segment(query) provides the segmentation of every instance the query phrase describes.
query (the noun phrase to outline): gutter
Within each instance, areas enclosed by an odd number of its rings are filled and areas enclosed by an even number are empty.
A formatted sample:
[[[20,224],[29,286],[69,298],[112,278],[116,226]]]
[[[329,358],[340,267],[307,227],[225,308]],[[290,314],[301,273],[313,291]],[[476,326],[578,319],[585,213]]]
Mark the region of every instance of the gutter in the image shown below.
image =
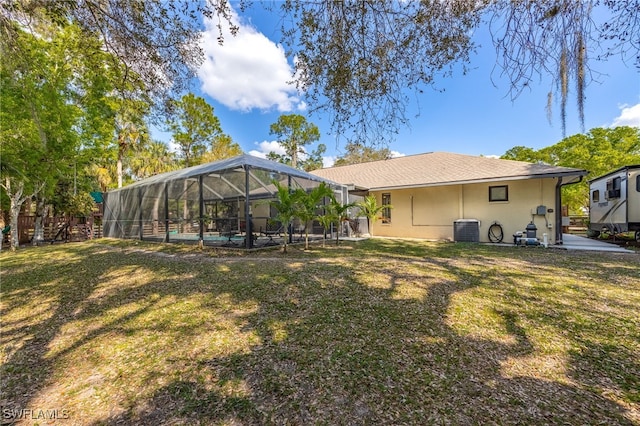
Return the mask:
[[[579,176],[581,181],[583,177],[587,174],[586,171],[580,170],[577,172],[567,172],[543,174],[522,175],[514,176],[496,177],[477,179],[454,181],[450,181],[430,183],[422,183],[402,185],[390,186],[370,187],[369,191],[379,191],[396,190],[443,186],[472,184],[511,181],[533,179],[554,178],[558,177],[560,180],[564,177]]]

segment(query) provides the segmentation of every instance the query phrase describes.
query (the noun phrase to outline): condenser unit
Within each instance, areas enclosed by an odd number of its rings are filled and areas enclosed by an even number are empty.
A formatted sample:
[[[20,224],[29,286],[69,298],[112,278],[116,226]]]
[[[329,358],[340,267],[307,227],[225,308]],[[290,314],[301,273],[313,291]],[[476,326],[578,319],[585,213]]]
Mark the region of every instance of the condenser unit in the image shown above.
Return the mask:
[[[480,242],[480,221],[476,219],[459,219],[454,222],[454,242]]]

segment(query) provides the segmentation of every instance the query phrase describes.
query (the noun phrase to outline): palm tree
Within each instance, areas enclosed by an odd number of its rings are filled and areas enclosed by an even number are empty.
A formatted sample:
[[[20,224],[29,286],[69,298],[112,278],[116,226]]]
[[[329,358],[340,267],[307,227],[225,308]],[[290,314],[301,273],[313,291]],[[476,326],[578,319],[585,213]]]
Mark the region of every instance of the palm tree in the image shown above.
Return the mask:
[[[161,173],[177,169],[178,165],[176,158],[175,153],[171,152],[165,143],[157,141],[143,141],[137,148],[136,156],[131,159],[131,169],[136,178],[143,179]]]
[[[332,226],[330,225],[336,221],[335,217],[331,211],[330,206],[325,206],[325,213],[316,217],[318,221],[323,228],[323,238],[322,247],[325,247],[326,235],[327,230]]]
[[[291,192],[288,187],[281,186],[280,183],[274,180],[273,182],[277,189],[276,200],[271,201],[269,204],[276,209],[277,213],[275,218],[284,226],[284,252],[287,252],[288,229],[291,222],[296,215],[296,197]]]
[[[128,99],[116,101],[115,127],[117,148],[117,176],[118,188],[121,188],[123,183],[123,163],[125,155],[129,150],[135,148],[140,144],[144,143],[148,138],[148,130],[144,118],[148,112],[149,106],[145,101]]]
[[[348,213],[348,209],[356,206],[355,203],[342,204],[335,199],[335,197],[332,197],[329,207],[334,220],[337,222],[338,229],[336,233],[336,245],[339,245],[339,240],[340,230],[341,224],[349,219]]]
[[[116,126],[118,150],[117,163],[117,174],[118,188],[121,188],[123,183],[123,161],[125,153],[134,146],[140,143],[143,132],[138,125],[123,114],[116,117]]]
[[[333,193],[330,187],[323,181],[320,185],[314,188],[308,193],[301,189],[297,189],[293,195],[295,200],[296,214],[295,216],[305,224],[305,250],[309,249],[308,233],[309,227],[309,223],[317,217],[316,211],[324,197],[331,197]]]
[[[356,207],[360,209],[358,216],[363,217],[361,216],[367,217],[368,227],[370,236],[374,237],[373,236],[373,230],[372,226],[378,219],[380,215],[384,210],[389,208],[389,209],[394,207],[388,204],[382,205],[378,205],[376,197],[373,195],[368,195],[362,200],[356,203]]]

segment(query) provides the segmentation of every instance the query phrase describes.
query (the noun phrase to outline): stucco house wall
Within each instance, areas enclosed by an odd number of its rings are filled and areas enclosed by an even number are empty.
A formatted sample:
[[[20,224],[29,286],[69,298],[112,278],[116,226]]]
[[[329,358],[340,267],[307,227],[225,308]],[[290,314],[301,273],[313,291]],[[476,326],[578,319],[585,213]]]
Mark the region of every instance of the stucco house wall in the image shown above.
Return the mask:
[[[432,152],[389,159],[317,170],[311,173],[344,184],[350,191],[362,194],[370,193],[376,196],[378,203],[382,204],[383,194],[390,194],[392,207],[390,223],[374,222],[373,234],[378,236],[409,237],[439,240],[454,240],[454,221],[458,219],[476,219],[480,221],[480,241],[489,242],[488,231],[495,220],[503,227],[503,242],[512,241],[514,232],[523,231],[532,220],[537,228],[537,237],[541,239],[546,232],[549,244],[562,243],[561,216],[561,187],[578,182],[587,174],[586,170],[541,164],[440,152]],[[508,186],[508,197],[506,201],[489,201],[489,187]],[[541,215],[537,214],[537,206],[545,206]]]
[[[555,243],[554,221],[555,195],[557,179],[553,178],[501,181],[487,183],[450,185],[383,191],[370,191],[382,204],[382,193],[391,194],[391,223],[383,223],[379,220],[373,226],[374,236],[411,237],[439,240],[454,240],[453,222],[458,219],[478,219],[480,223],[480,242],[489,242],[488,233],[489,227],[496,221],[502,225],[505,242],[510,242],[515,232],[524,230],[527,224],[533,220],[538,229],[538,238],[547,233],[550,244]],[[508,201],[489,201],[489,186],[508,186]],[[543,216],[532,214],[541,204],[552,211]]]

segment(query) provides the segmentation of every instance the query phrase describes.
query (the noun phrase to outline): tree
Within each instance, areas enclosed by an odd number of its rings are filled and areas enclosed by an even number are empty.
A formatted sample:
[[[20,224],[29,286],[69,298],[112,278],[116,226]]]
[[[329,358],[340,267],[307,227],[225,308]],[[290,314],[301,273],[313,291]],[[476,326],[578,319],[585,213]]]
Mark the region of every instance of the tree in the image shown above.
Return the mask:
[[[563,188],[563,198],[565,203],[569,205],[571,211],[577,212],[589,207],[589,191],[588,180],[604,174],[614,169],[631,164],[640,164],[640,129],[624,126],[613,128],[595,128],[584,134],[578,134],[565,138],[556,144],[537,150],[525,147],[515,147],[509,150],[501,158],[514,160],[540,162],[552,165],[583,169],[589,172],[585,180],[577,184],[567,186]]]
[[[527,1],[498,0],[400,1],[375,1],[288,0],[280,3],[283,41],[296,65],[295,81],[312,111],[325,110],[330,112],[333,134],[371,146],[388,143],[401,127],[408,124],[406,109],[412,93],[419,93],[459,68],[465,73],[475,46],[471,39],[474,30],[488,22],[497,52],[497,71],[509,79],[509,91],[514,99],[537,79],[551,79],[548,106],[559,96],[563,129],[570,87],[574,82],[579,115],[584,116],[585,89],[592,80],[601,76],[592,70],[592,62],[618,56],[640,65],[638,34],[640,25],[640,0],[563,0]],[[87,37],[99,36],[101,47],[91,53],[109,51],[108,64],[122,76],[115,88],[124,97],[153,100],[156,106],[183,91],[204,56],[198,42],[201,32],[200,17],[217,18],[220,31],[228,25],[234,35],[239,28],[231,23],[232,10],[229,0],[152,2],[120,0],[42,1],[7,0],[0,2],[0,39],[5,40],[8,56],[19,57],[24,54],[18,35],[24,28],[42,37],[42,27],[77,25]],[[139,91],[127,90],[132,81]],[[241,2],[241,11],[251,2]]]
[[[205,153],[202,158],[202,163],[211,162],[233,157],[236,156],[241,155],[243,151],[239,145],[232,140],[231,136],[225,134],[221,134],[213,138],[210,150]]]
[[[368,195],[354,205],[360,209],[358,216],[363,216],[367,218],[368,224],[369,234],[373,237],[373,230],[372,225],[377,221],[383,210],[393,208],[392,206],[387,204],[383,205],[378,205],[376,197],[373,195]]]
[[[186,167],[189,167],[200,163],[207,149],[207,145],[211,143],[217,138],[222,136],[222,131],[219,120],[214,114],[214,109],[202,98],[190,93],[185,95],[179,100],[172,103],[174,110],[174,114],[170,115],[167,121],[168,126],[168,130],[172,132],[174,141],[179,147],[181,156]]]
[[[331,114],[333,131],[339,135],[353,134],[360,140],[373,145],[388,141],[397,130],[409,122],[405,114],[409,98],[405,89],[421,90],[422,86],[432,84],[436,75],[450,72],[454,63],[467,60],[472,47],[470,32],[479,21],[481,12],[475,2],[463,1],[444,2],[312,1],[298,0],[283,4],[284,12],[301,18],[294,21],[297,31],[283,31],[289,38],[284,42],[293,49],[297,58],[296,67],[296,81],[298,88],[304,91],[312,108],[325,110]]]
[[[323,160],[323,156],[326,152],[326,145],[321,143],[317,147],[316,149],[306,155],[300,162],[300,166],[303,170],[308,172],[319,169],[323,168],[324,161]]]
[[[330,228],[333,223],[337,221],[336,217],[332,215],[332,211],[329,207],[325,206],[323,214],[316,216],[318,221],[323,228],[323,238],[322,247],[325,247],[326,235],[327,232]]]
[[[559,97],[562,132],[566,134],[566,113],[571,81],[575,84],[575,94],[579,120],[584,128],[585,89],[593,78],[590,61],[606,59],[619,54],[624,60],[627,55],[634,57],[636,67],[640,65],[640,41],[637,36],[640,26],[640,0],[620,1],[600,0],[590,1],[557,0],[534,2],[518,2],[499,0],[489,7],[493,39],[498,56],[497,65],[510,81],[509,93],[514,100],[537,79],[543,76],[550,77],[551,85],[547,98],[548,115],[550,119],[554,96]]]
[[[139,146],[130,162],[131,170],[136,179],[143,179],[158,174],[177,169],[179,165],[176,158],[175,153],[171,152],[168,147],[164,142],[154,141],[149,141]]]
[[[339,238],[342,226],[344,222],[348,221],[349,217],[348,212],[349,209],[355,207],[355,203],[341,204],[334,196],[328,206],[329,211],[329,215],[333,218],[337,226],[336,239],[336,245],[339,245]]]
[[[23,47],[19,41],[21,29],[27,29],[30,33],[41,35],[42,28],[54,26],[60,29],[70,25],[78,26],[85,38],[98,36],[102,41],[99,50],[87,53],[109,52],[109,64],[111,68],[124,69],[120,82],[125,86],[135,80],[142,83],[143,97],[157,101],[156,105],[162,105],[187,88],[203,58],[202,50],[198,43],[201,36],[201,16],[220,17],[220,25],[228,24],[233,34],[238,30],[231,22],[231,9],[227,0],[216,0],[209,2],[193,2],[189,0],[178,0],[167,2],[145,2],[125,0],[36,1],[6,0],[0,3],[0,39],[4,39],[11,55],[21,56]],[[137,100],[140,94],[125,90],[120,94],[124,97],[133,96]]]
[[[117,147],[117,164],[116,168],[117,178],[117,187],[121,188],[123,184],[123,163],[125,155],[131,150],[145,143],[149,136],[144,118],[146,103],[139,101],[137,102],[124,100],[117,102],[119,104],[115,120]]]
[[[352,204],[348,204],[343,206],[335,197],[333,193],[329,197],[329,204],[323,206],[324,210],[323,214],[317,216],[316,218],[323,228],[323,247],[325,247],[325,235],[334,223],[336,226],[336,245],[339,245],[340,225],[346,220],[348,220],[348,209],[355,206]]]
[[[333,196],[333,192],[329,186],[325,182],[321,182],[318,186],[314,188],[309,192],[299,188],[294,192],[293,196],[296,209],[295,216],[305,223],[305,250],[309,250],[309,241],[308,237],[309,231],[309,223],[318,216],[316,212],[324,198]]]
[[[304,116],[296,114],[291,114],[287,115],[281,115],[276,122],[270,125],[270,134],[277,136],[279,142],[285,150],[286,156],[279,156],[271,154],[269,158],[278,160],[295,168],[299,167],[298,161],[301,154],[306,154],[304,146],[320,140],[320,133],[318,128],[315,124],[307,122]],[[321,145],[322,153],[327,148],[323,145]]]
[[[270,202],[270,205],[275,208],[277,213],[275,217],[283,226],[284,232],[284,252],[287,253],[288,232],[289,226],[294,218],[296,217],[296,199],[288,187],[282,186],[279,182],[274,180],[273,182],[277,190],[276,199]]]
[[[381,148],[379,149],[359,143],[350,142],[345,145],[345,154],[335,160],[334,166],[341,166],[388,159],[392,158],[391,152],[389,148]]]
[[[509,160],[522,161],[533,163],[544,163],[548,164],[551,160],[548,158],[544,158],[544,154],[531,148],[523,146],[516,146],[506,151],[500,158]]]
[[[560,94],[563,127],[571,78],[575,81],[579,115],[584,116],[585,89],[592,79],[591,62],[616,55],[640,65],[638,34],[640,0],[615,1],[611,0],[551,0],[531,2],[504,0],[469,1],[465,0],[406,2],[303,0],[281,2],[282,41],[296,61],[295,80],[312,109],[324,109],[331,112],[333,132],[341,136],[351,130],[363,143],[372,144],[387,142],[400,127],[407,124],[406,109],[411,91],[420,92],[440,77],[450,75],[457,64],[462,64],[463,74],[475,48],[470,35],[482,24],[489,23],[497,53],[497,69],[510,79],[509,92],[516,98],[536,77],[549,76],[552,80],[550,94]],[[239,28],[231,20],[233,13],[229,0],[202,2],[179,0],[168,2],[134,2],[127,0],[86,0],[71,2],[7,0],[0,3],[0,38],[6,39],[12,54],[20,54],[20,48],[15,41],[20,27],[37,33],[43,22],[60,26],[75,23],[88,35],[100,34],[104,47],[124,69],[123,83],[136,79],[144,83],[144,93],[150,99],[165,101],[184,90],[204,56],[198,42],[200,35],[200,16],[218,19],[219,43],[223,43],[222,30],[227,25],[235,35]],[[241,12],[251,2],[241,2]]]
[[[4,40],[1,44],[3,61],[1,70],[2,87],[0,115],[2,152],[2,186],[11,201],[11,222],[14,248],[18,245],[17,230],[17,216],[23,203],[32,198],[36,198],[36,221],[34,244],[42,237],[42,218],[48,202],[52,201],[59,182],[75,178],[78,168],[83,168],[86,158],[78,154],[85,143],[89,145],[97,133],[88,131],[86,124],[94,120],[88,118],[102,108],[93,109],[88,106],[101,103],[105,93],[104,74],[97,68],[100,62],[96,55],[84,54],[94,46],[95,40],[83,38],[74,26],[66,26],[63,31],[51,31],[46,40],[22,31],[18,33],[14,42],[20,46],[22,56],[5,55],[10,49]]]
[[[509,79],[509,92],[515,99],[538,78],[546,77],[551,80],[548,107],[553,103],[553,94],[559,95],[561,120],[564,126],[570,83],[574,80],[579,116],[583,122],[585,89],[592,80],[591,62],[616,55],[640,65],[640,44],[637,37],[640,25],[640,0],[616,1],[609,0],[577,1],[570,0],[520,1],[505,0],[483,1],[456,0],[442,1],[329,1],[292,0],[281,4],[282,13],[292,18],[283,20],[283,44],[289,47],[292,56],[296,57],[296,82],[299,89],[307,94],[306,101],[312,110],[325,110],[331,114],[333,133],[341,136],[352,134],[362,143],[373,146],[387,142],[409,121],[405,114],[411,93],[421,93],[425,87],[434,86],[438,78],[450,75],[459,64],[464,75],[476,46],[471,39],[473,32],[483,24],[489,24],[497,54],[497,71]]]

